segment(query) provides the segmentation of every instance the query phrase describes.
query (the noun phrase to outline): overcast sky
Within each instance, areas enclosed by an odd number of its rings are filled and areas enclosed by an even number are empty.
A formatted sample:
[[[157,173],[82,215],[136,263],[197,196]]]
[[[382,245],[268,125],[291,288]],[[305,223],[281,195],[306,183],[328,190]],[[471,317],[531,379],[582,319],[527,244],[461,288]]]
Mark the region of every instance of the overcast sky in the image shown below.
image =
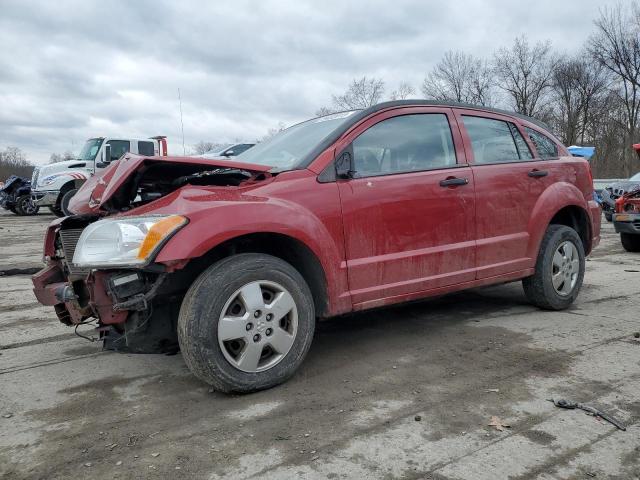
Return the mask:
[[[201,140],[219,141],[256,140],[281,121],[288,125],[312,116],[319,107],[330,104],[331,94],[341,94],[351,79],[365,75],[384,78],[388,94],[403,80],[419,89],[423,77],[448,49],[460,49],[472,54],[488,56],[498,47],[511,44],[516,36],[527,33],[531,41],[549,39],[558,51],[577,52],[593,28],[592,22],[602,6],[614,4],[605,0],[540,0],[528,2],[478,0],[310,1],[297,0],[263,1],[205,1],[199,2],[54,0],[39,2],[0,0],[0,150],[10,145],[23,149],[33,163],[47,163],[51,152],[78,151],[85,139],[94,136],[147,137],[160,134],[169,136],[169,153],[182,154],[178,89],[182,96],[186,149]]]

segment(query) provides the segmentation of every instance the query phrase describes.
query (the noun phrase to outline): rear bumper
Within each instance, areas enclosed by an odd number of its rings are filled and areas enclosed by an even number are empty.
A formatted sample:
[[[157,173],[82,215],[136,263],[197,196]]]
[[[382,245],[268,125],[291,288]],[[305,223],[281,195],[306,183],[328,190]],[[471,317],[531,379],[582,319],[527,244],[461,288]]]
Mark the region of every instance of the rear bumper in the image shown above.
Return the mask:
[[[38,206],[54,206],[56,205],[59,193],[58,191],[31,191],[31,198],[34,204]]]
[[[619,213],[613,215],[613,222],[616,233],[623,233],[636,234],[640,235],[640,214]]]

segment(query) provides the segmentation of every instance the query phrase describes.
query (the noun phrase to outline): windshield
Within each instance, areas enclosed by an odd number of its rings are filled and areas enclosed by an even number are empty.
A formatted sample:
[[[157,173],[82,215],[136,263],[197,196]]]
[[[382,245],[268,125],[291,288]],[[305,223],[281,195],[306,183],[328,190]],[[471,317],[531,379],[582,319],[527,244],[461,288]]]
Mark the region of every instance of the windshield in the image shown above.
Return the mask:
[[[640,181],[640,172],[637,173],[631,177],[630,178],[629,180],[634,181]]]
[[[93,161],[97,154],[104,139],[96,138],[87,140],[78,156],[78,160],[89,161]]]
[[[355,112],[351,111],[320,117],[295,125],[258,144],[236,157],[238,161],[274,167],[280,170],[287,170],[294,169],[316,146]]]

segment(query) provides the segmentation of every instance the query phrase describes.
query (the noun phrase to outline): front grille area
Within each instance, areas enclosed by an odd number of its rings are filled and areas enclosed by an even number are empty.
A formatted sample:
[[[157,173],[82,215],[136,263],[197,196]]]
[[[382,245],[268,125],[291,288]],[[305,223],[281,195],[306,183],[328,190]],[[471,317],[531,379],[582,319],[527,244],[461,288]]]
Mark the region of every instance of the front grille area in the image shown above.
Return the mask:
[[[36,189],[39,175],[39,168],[34,168],[34,169],[31,181],[31,187],[32,189]]]
[[[70,229],[60,230],[59,235],[67,266],[71,274],[76,275],[81,275],[89,273],[90,270],[74,267],[72,263],[74,254],[78,241],[83,230],[83,228],[78,229]]]

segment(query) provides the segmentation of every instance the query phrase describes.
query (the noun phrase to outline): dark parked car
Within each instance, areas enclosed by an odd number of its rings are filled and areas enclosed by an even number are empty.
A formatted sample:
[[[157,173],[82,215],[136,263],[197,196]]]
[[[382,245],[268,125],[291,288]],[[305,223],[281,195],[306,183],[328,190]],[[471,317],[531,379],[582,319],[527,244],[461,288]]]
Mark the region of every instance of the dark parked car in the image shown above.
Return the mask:
[[[34,291],[40,303],[53,306],[61,322],[72,326],[96,317],[107,348],[153,351],[179,341],[183,356],[192,373],[222,391],[248,392],[275,386],[293,375],[310,348],[317,319],[493,284],[522,280],[526,295],[533,304],[550,311],[568,308],[579,294],[585,270],[585,257],[599,241],[601,209],[593,199],[593,182],[586,159],[572,156],[543,123],[524,116],[493,109],[459,104],[407,100],[383,103],[364,110],[329,115],[294,125],[231,160],[181,157],[149,157],[127,154],[109,166],[99,180],[89,179],[74,196],[70,208],[76,215],[54,221],[46,233],[43,251],[49,265],[33,277]]]
[[[11,175],[0,189],[0,207],[22,216],[29,215],[35,215],[39,209],[31,200],[31,182],[27,179],[15,175]]]

